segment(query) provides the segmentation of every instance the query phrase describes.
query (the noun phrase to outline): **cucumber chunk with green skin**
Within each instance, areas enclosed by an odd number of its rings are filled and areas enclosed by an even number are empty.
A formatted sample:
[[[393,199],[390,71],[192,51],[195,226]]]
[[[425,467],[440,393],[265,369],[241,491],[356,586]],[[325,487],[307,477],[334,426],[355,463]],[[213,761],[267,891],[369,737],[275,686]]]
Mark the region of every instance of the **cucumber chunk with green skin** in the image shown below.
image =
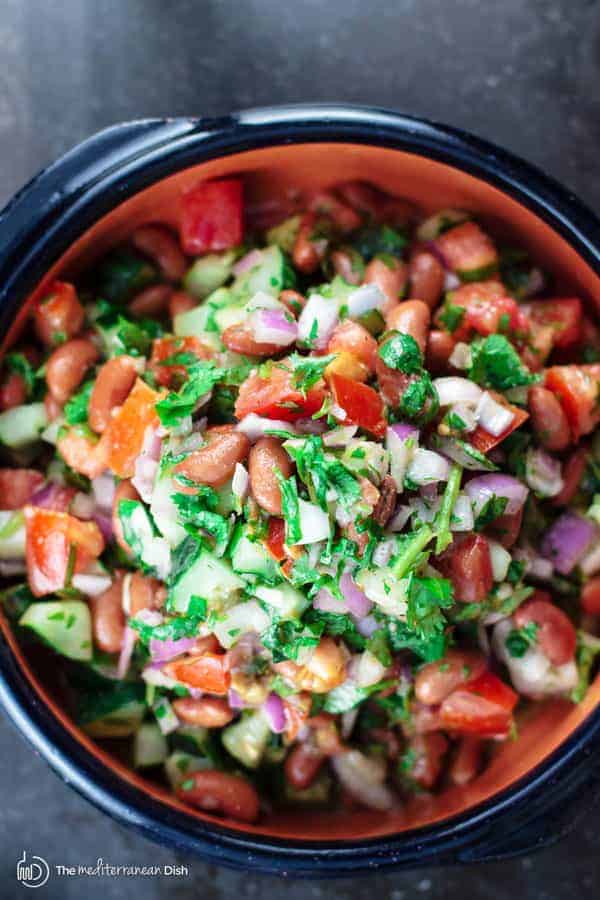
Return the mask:
[[[19,621],[20,625],[31,629],[57,652],[71,659],[89,662],[92,658],[92,631],[90,611],[86,603],[79,601],[44,601],[31,604]]]
[[[258,768],[265,751],[271,732],[268,721],[261,711],[257,711],[246,714],[237,722],[225,728],[221,735],[222,742],[229,754],[250,769]]]
[[[237,573],[255,575],[266,581],[275,582],[281,579],[279,568],[274,560],[260,541],[251,539],[248,529],[241,527],[234,538],[231,554],[232,567]]]
[[[456,271],[456,274],[461,281],[466,283],[483,281],[489,278],[498,272],[498,261],[496,260],[488,264],[470,269],[461,269]]]
[[[75,714],[76,720],[89,735],[96,737],[127,737],[133,735],[138,728],[146,713],[146,705],[144,701],[145,689],[142,683],[118,680],[113,677],[107,677],[101,673],[95,658],[91,664],[74,666],[68,670],[68,681],[76,695]]]
[[[158,765],[162,763],[167,759],[168,753],[168,745],[165,737],[156,723],[146,722],[141,724],[134,737],[133,748],[133,762],[135,768],[143,768]]]
[[[165,773],[170,785],[173,790],[176,790],[189,776],[195,772],[213,768],[213,765],[209,759],[180,751],[174,751],[165,761]]]
[[[278,225],[273,227],[267,231],[266,235],[267,243],[271,245],[275,245],[291,255],[296,239],[301,221],[301,216],[296,215],[286,219]]]
[[[43,403],[32,403],[18,406],[0,413],[0,442],[9,447],[17,449],[24,447],[37,441],[48,423],[45,407]]]
[[[150,513],[156,526],[172,547],[179,545],[186,538],[187,533],[183,527],[178,521],[178,511],[172,499],[172,495],[180,490],[168,473],[159,471],[154,482],[150,507]]]
[[[130,737],[136,733],[145,714],[147,708],[142,701],[132,700],[103,717],[82,725],[84,731],[93,738],[123,738]]]
[[[224,284],[232,274],[232,267],[236,257],[235,251],[228,251],[221,254],[209,254],[199,259],[193,264],[184,277],[183,284],[186,291],[198,299],[204,299]]]
[[[188,568],[177,580],[171,589],[169,597],[169,607],[175,612],[186,614],[193,596],[200,596],[206,600],[209,608],[219,608],[245,587],[245,582],[232,569],[228,562],[217,557],[206,549],[201,549],[198,555]]]
[[[175,316],[173,324],[174,334],[179,337],[196,336],[201,342],[217,351],[222,349],[222,344],[219,337],[219,329],[214,320],[215,313],[225,306],[238,305],[229,288],[219,288],[211,294],[200,304],[192,309]]]
[[[140,501],[125,499],[120,502],[118,512],[123,531],[125,541],[131,548],[134,555],[148,574],[156,575],[162,580],[166,580],[170,567],[170,547],[165,538],[156,535],[152,521],[144,505]]]
[[[276,610],[281,619],[298,619],[306,609],[309,602],[303,593],[287,583],[283,583],[274,587],[261,586],[256,588],[256,595],[266,604]]]
[[[172,735],[172,741],[181,749],[187,752],[204,754],[204,749],[209,733],[207,728],[199,726],[187,725],[181,725]]]
[[[25,549],[26,535],[24,521],[24,517],[22,511],[0,511],[0,559],[25,559]]]
[[[242,297],[250,297],[259,292],[264,292],[277,297],[282,289],[295,286],[295,276],[279,246],[273,245],[261,251],[261,260],[248,271],[239,276],[235,281],[232,287],[232,292],[236,295]]]
[[[471,218],[470,214],[464,211],[450,208],[438,212],[431,216],[422,223],[417,230],[417,236],[420,241],[428,241],[433,240],[453,226],[461,223]]]

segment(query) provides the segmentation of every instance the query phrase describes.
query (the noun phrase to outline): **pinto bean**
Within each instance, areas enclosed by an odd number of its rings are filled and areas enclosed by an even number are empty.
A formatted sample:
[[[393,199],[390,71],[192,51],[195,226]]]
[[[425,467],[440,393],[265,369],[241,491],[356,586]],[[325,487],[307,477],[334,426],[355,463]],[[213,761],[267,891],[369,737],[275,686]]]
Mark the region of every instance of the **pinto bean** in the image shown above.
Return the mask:
[[[123,531],[119,515],[119,505],[121,501],[126,499],[135,500],[140,500],[139,495],[130,480],[123,480],[117,485],[113,499],[112,514],[112,526],[115,539],[119,546],[129,555],[131,555],[131,549],[124,539]]]
[[[326,758],[324,753],[313,746],[310,742],[306,741],[295,745],[285,759],[284,768],[285,777],[290,785],[297,790],[303,790],[309,787],[315,780]]]
[[[3,510],[18,510],[28,503],[33,493],[40,488],[45,480],[43,474],[34,469],[24,469],[0,468],[0,502]]]
[[[566,449],[571,442],[571,437],[569,424],[560,402],[555,394],[542,386],[534,385],[528,390],[528,407],[531,419],[531,423],[538,439],[545,448],[551,451],[560,451]]]
[[[406,285],[406,265],[398,259],[391,258],[384,260],[375,257],[368,264],[365,271],[364,284],[372,283],[377,285],[386,298],[386,303],[382,310],[384,317],[398,303]]]
[[[95,345],[89,339],[79,338],[66,342],[53,351],[46,364],[46,381],[50,392],[59,404],[64,404],[82,381],[86,372],[98,359],[99,354]]]
[[[222,332],[222,343],[230,350],[244,355],[257,357],[268,356],[272,356],[281,352],[282,348],[280,345],[269,343],[256,341],[252,327],[246,321],[229,326]]]
[[[353,320],[348,319],[336,326],[328,343],[327,353],[335,353],[348,352],[366,366],[371,375],[375,370],[378,352],[378,344],[374,337],[361,325]]]
[[[0,411],[4,411],[15,407],[25,403],[27,396],[27,388],[23,377],[16,372],[10,372],[0,387]]]
[[[410,742],[409,749],[415,756],[415,760],[409,772],[411,778],[426,789],[432,788],[438,779],[441,772],[443,759],[448,747],[448,741],[441,732],[433,732],[428,734],[415,736]]]
[[[85,316],[84,310],[72,285],[62,282],[55,282],[51,289],[51,293],[35,306],[33,313],[34,328],[39,338],[45,346],[52,347],[56,345],[58,336],[64,336],[69,339],[75,336],[82,328]]]
[[[183,697],[173,701],[173,708],[178,718],[185,723],[196,726],[210,728],[220,728],[231,722],[235,714],[223,698],[205,696],[201,698]]]
[[[144,609],[161,609],[166,599],[166,590],[163,584],[157,579],[153,577],[144,575],[139,571],[135,571],[129,577],[128,587],[129,605],[128,613],[131,617],[135,617],[137,613]],[[120,497],[121,500],[126,498]]]
[[[475,778],[479,771],[481,763],[482,751],[482,742],[479,738],[471,736],[465,736],[460,741],[454,757],[449,769],[449,776],[452,783],[457,786],[463,786],[469,783]]]
[[[180,314],[189,311],[197,306],[197,301],[190,295],[183,291],[178,291],[171,293],[168,303],[168,310],[170,318],[173,319]]]
[[[412,336],[424,354],[426,349],[430,323],[431,313],[429,308],[422,300],[408,300],[398,304],[389,311],[386,316],[386,323],[389,329],[395,330]]]
[[[334,271],[344,279],[349,284],[356,285],[360,284],[362,276],[360,271],[354,268],[352,258],[350,254],[343,250],[334,250],[330,256]]]
[[[297,233],[292,252],[292,259],[295,267],[300,271],[306,274],[313,273],[320,265],[324,257],[327,246],[327,241],[323,239],[314,240],[312,236],[317,220],[314,212],[309,212],[303,216]]]
[[[415,694],[418,701],[428,705],[436,705],[442,702],[454,689],[478,676],[485,669],[485,662],[481,655],[470,651],[449,650],[444,658],[436,662],[426,664],[417,674],[415,681]]]
[[[436,329],[432,329],[429,333],[427,340],[426,359],[426,366],[429,371],[436,375],[446,373],[449,367],[449,360],[456,343],[453,337],[449,333]]]
[[[169,281],[174,282],[180,281],[186,271],[186,259],[174,234],[166,226],[155,224],[140,226],[133,233],[131,237],[132,243],[140,252],[149,257],[157,264],[164,278]]]
[[[277,475],[278,471],[286,479],[291,476],[293,468],[291,460],[282,446],[280,441],[273,437],[263,437],[256,442],[250,451],[248,466],[251,492],[258,505],[271,515],[281,515],[282,509],[282,503],[281,492]]]
[[[157,284],[149,287],[134,296],[128,305],[128,310],[133,316],[151,318],[160,316],[169,306],[169,302],[172,295],[172,289],[169,285]]]
[[[408,270],[410,283],[410,292],[412,296],[421,300],[432,310],[436,307],[443,293],[445,278],[445,271],[438,259],[432,254],[426,251],[418,251],[411,257]]]
[[[259,809],[259,797],[253,786],[244,778],[217,770],[205,769],[186,776],[177,789],[177,795],[183,801],[208,812],[219,813],[237,820],[250,823],[258,819]]]
[[[129,394],[137,377],[137,360],[133,357],[126,355],[122,355],[108,360],[101,368],[97,376],[91,395],[88,410],[88,418],[90,425],[94,431],[101,433],[105,430],[111,419],[113,410],[122,405]]]
[[[397,496],[397,489],[395,481],[391,476],[387,475],[383,480],[379,488],[380,494],[372,514],[373,520],[382,527],[385,527],[393,512],[395,507]]]
[[[219,487],[229,480],[234,474],[236,463],[244,461],[248,455],[251,445],[247,437],[229,424],[208,429],[205,435],[207,443],[198,450],[192,452],[181,462],[176,466],[175,471],[184,475],[195,482],[206,484],[213,487]]]
[[[362,223],[362,218],[352,206],[348,205],[339,199],[332,193],[328,191],[321,191],[314,196],[310,203],[310,210],[320,215],[328,217],[341,232],[345,233],[350,232],[360,227]]]
[[[92,621],[92,631],[95,644],[101,651],[112,654],[120,652],[126,625],[125,615],[122,606],[122,595],[123,579],[122,575],[117,575],[110,588],[98,597],[89,597],[89,603]]]

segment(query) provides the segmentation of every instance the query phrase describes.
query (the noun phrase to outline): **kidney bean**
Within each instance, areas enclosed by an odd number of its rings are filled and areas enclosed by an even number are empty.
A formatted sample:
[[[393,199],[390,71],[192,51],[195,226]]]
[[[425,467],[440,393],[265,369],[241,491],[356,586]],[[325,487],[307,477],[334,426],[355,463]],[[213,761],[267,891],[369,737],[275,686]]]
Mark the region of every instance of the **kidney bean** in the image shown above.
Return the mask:
[[[320,215],[328,217],[341,232],[346,233],[358,229],[362,223],[362,218],[353,208],[337,198],[334,194],[328,191],[321,191],[313,197],[310,203],[310,210]]]
[[[278,298],[294,316],[297,316],[304,306],[306,302],[305,297],[297,291],[290,289],[285,289],[280,292]]]
[[[433,374],[438,375],[447,372],[449,365],[449,359],[452,354],[456,343],[453,337],[449,333],[436,329],[432,329],[429,333],[427,340],[426,359],[426,368]]]
[[[206,484],[213,487],[218,487],[222,485],[232,477],[237,463],[245,461],[250,449],[250,442],[245,435],[237,431],[230,425],[211,427],[205,432],[206,445],[191,453],[175,467],[175,471],[182,474],[196,482]]]
[[[533,385],[528,392],[528,407],[533,428],[540,443],[547,449],[551,451],[562,451],[571,443],[571,437],[569,424],[560,402],[554,393],[539,385]]]
[[[300,271],[306,274],[314,272],[320,265],[325,255],[328,242],[324,239],[314,239],[313,234],[317,220],[314,212],[310,212],[303,215],[297,234],[292,252],[292,259],[295,267]]]
[[[577,641],[576,631],[571,621],[565,613],[551,602],[550,595],[544,591],[537,591],[514,612],[514,622],[518,629],[532,622],[538,626],[536,633],[536,641],[543,653],[553,665],[559,666],[569,662],[574,658]]]
[[[600,575],[590,579],[583,587],[581,594],[581,606],[585,613],[593,616],[600,615]]]
[[[424,788],[428,789],[432,788],[439,777],[442,768],[443,758],[448,748],[448,742],[445,736],[440,732],[433,732],[428,734],[418,735],[411,739],[408,750],[415,755],[415,760],[409,772],[410,777]]]
[[[44,477],[38,470],[22,468],[18,469],[6,468],[0,468],[0,504],[3,510],[19,510],[30,500],[31,496],[44,482]]]
[[[311,786],[318,774],[326,758],[325,754],[313,746],[310,742],[306,741],[295,745],[288,754],[284,763],[284,772],[289,785],[298,790],[303,790]]]
[[[431,315],[429,307],[422,300],[408,300],[398,304],[388,311],[386,315],[386,324],[389,329],[398,331],[412,336],[424,355],[426,349]]]
[[[245,778],[216,770],[206,769],[185,776],[176,791],[180,799],[207,812],[219,813],[237,820],[250,823],[258,819],[259,809],[259,799],[256,790]]]
[[[76,338],[61,345],[51,354],[46,364],[46,381],[50,392],[59,404],[64,404],[80,384],[86,372],[96,361],[99,355],[97,348],[90,340],[82,338]]]
[[[390,760],[396,760],[400,752],[400,745],[398,737],[392,729],[380,728],[373,728],[369,730],[369,738],[374,742],[382,745],[385,749],[387,758]]]
[[[434,255],[426,251],[418,251],[411,257],[408,270],[410,285],[410,295],[423,301],[431,310],[435,309],[443,293],[445,278],[444,268]]]
[[[124,539],[123,531],[118,511],[120,502],[126,499],[139,501],[140,497],[137,491],[129,479],[120,481],[116,488],[113,500],[112,511],[112,526],[115,539],[118,545],[129,555],[131,555],[131,549]]]
[[[588,448],[582,445],[573,451],[565,462],[562,469],[563,487],[561,491],[551,501],[552,505],[557,506],[565,506],[569,504],[577,492],[585,471],[588,459]]]
[[[429,705],[438,705],[457,687],[473,679],[483,672],[485,668],[485,661],[481,655],[473,652],[450,649],[444,658],[438,661],[426,664],[417,674],[415,680],[415,696],[419,702]]]
[[[281,492],[277,475],[279,471],[285,480],[291,476],[293,468],[290,458],[282,446],[280,441],[273,437],[263,437],[256,442],[250,451],[248,465],[251,492],[258,505],[271,515],[281,515],[282,509]]]
[[[398,259],[391,258],[384,260],[374,257],[366,267],[363,283],[368,284],[372,283],[377,285],[386,298],[386,303],[381,311],[385,317],[392,308],[397,305],[406,285],[406,265]]]
[[[368,217],[377,221],[381,219],[386,200],[390,198],[376,187],[368,182],[356,181],[342,183],[336,186],[336,191],[348,204]]]
[[[61,415],[63,410],[63,407],[48,391],[44,398],[44,404],[47,417],[49,422],[53,421]]]
[[[361,281],[362,275],[361,271],[354,268],[352,258],[350,254],[343,250],[334,250],[330,256],[331,263],[336,274],[342,277],[348,284],[359,285]]]
[[[151,318],[161,316],[169,307],[169,302],[173,293],[170,285],[158,284],[149,287],[134,296],[128,305],[129,312],[134,316],[144,318]]]
[[[197,306],[197,301],[190,295],[183,291],[178,291],[171,293],[168,303],[168,310],[170,318],[173,319],[180,314],[189,311]]]
[[[120,652],[126,625],[125,615],[122,606],[122,595],[123,579],[122,575],[117,575],[110,588],[98,597],[89,597],[89,603],[92,621],[92,630],[95,644],[102,652],[113,654]]]
[[[329,341],[327,349],[327,353],[336,353],[347,352],[351,354],[367,367],[369,374],[374,374],[378,353],[378,345],[376,340],[361,324],[348,319],[336,326]]]
[[[10,372],[0,387],[0,411],[4,411],[15,407],[25,403],[27,396],[27,389],[26,384],[22,376],[15,372]]]
[[[35,306],[33,313],[34,328],[39,338],[45,346],[52,347],[56,345],[59,336],[69,339],[75,336],[83,326],[85,315],[84,310],[77,297],[74,287],[70,284],[63,282],[55,282],[51,289],[52,293]]]
[[[172,704],[176,715],[182,721],[190,725],[209,728],[221,728],[231,722],[235,715],[223,698],[205,696],[201,698],[184,697],[174,700]]]
[[[131,237],[132,243],[140,252],[149,257],[156,263],[165,279],[172,282],[179,282],[186,271],[186,260],[177,240],[171,230],[165,226],[156,224],[150,224],[136,228]]]
[[[161,609],[166,599],[167,593],[165,588],[161,581],[151,576],[144,575],[139,571],[134,571],[129,578],[129,617],[135,617],[142,609]],[[125,499],[122,495],[119,500]]]
[[[482,741],[476,737],[472,736],[464,736],[459,743],[456,752],[449,769],[449,777],[451,782],[457,786],[463,786],[469,783],[475,778],[479,771],[481,763],[482,749]]]
[[[263,356],[272,356],[281,352],[282,349],[280,345],[269,343],[256,341],[251,325],[245,322],[241,322],[227,327],[223,332],[221,337],[223,344],[230,350],[248,356],[262,357]]]
[[[385,527],[395,508],[397,496],[397,488],[394,479],[389,475],[385,476],[379,488],[379,498],[372,513],[372,517],[375,522],[382,527]]]
[[[114,410],[122,405],[132,389],[137,377],[137,360],[133,357],[126,355],[121,355],[108,360],[99,370],[91,395],[88,408],[88,417],[89,423],[93,430],[99,433],[103,433],[110,421]]]

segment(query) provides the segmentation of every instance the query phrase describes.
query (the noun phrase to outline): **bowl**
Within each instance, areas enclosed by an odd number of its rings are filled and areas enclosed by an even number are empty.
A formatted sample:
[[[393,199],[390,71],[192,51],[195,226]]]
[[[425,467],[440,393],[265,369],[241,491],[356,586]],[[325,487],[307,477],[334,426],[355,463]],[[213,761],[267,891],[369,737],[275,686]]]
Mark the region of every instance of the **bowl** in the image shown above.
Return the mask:
[[[541,260],[559,282],[600,310],[600,222],[573,195],[539,171],[510,154],[464,132],[380,109],[329,106],[299,106],[256,109],[217,119],[146,120],[113,127],[84,142],[40,174],[13,199],[0,216],[0,328],[8,347],[22,327],[28,307],[55,276],[69,279],[140,223],[153,219],[177,224],[180,194],[196,181],[236,173],[244,176],[250,205],[260,212],[290,192],[352,179],[369,180],[389,192],[413,199],[430,211],[449,206],[472,208],[495,233],[505,232]],[[65,712],[33,653],[26,656],[2,615],[0,646],[0,701],[12,721],[59,775],[100,809],[158,841],[218,863],[284,875],[322,877],[418,865],[492,859],[527,851],[556,839],[593,798],[600,774],[600,677],[579,707],[559,700],[538,704],[521,724],[519,739],[500,746],[490,766],[468,787],[449,789],[438,795],[417,797],[396,813],[332,811],[271,814],[250,827],[187,808],[163,788],[142,778],[83,733]]]

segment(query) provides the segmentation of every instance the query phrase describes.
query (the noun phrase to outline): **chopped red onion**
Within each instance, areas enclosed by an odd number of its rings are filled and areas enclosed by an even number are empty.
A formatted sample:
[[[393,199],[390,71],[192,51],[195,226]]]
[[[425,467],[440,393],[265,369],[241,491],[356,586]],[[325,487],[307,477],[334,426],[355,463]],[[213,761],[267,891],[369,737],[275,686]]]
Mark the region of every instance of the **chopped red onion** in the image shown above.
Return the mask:
[[[71,504],[70,509],[71,514],[81,519],[88,520],[93,516],[96,506],[93,496],[78,491],[75,495]]]
[[[137,633],[129,627],[125,627],[121,649],[117,666],[117,677],[122,680],[127,673],[130,665],[135,644],[137,637]]]
[[[324,434],[328,427],[326,422],[322,420],[314,420],[311,418],[302,418],[296,420],[294,424],[295,426],[295,430],[300,434],[312,434],[317,435]]]
[[[88,596],[93,597],[99,596],[105,592],[110,588],[112,581],[111,577],[107,575],[91,574],[82,573],[78,574],[74,574],[72,578],[72,586],[77,590]]]
[[[541,555],[552,562],[555,568],[560,574],[567,575],[571,572],[583,557],[593,541],[597,536],[598,529],[591,521],[576,513],[568,511],[562,514],[545,533],[541,543]]]
[[[435,452],[421,448],[417,448],[407,469],[407,476],[413,484],[422,485],[433,484],[443,481],[447,481],[450,469],[449,461],[443,456]]]
[[[409,423],[397,423],[389,427],[388,430],[401,440],[404,440],[408,438],[413,438],[418,442],[419,434],[419,429],[415,426]]]
[[[497,401],[487,391],[482,394],[476,410],[476,415],[480,424],[486,432],[496,437],[500,436],[514,422],[515,414],[510,409],[504,406]]]
[[[340,614],[348,612],[346,603],[336,598],[325,588],[321,588],[317,593],[313,601],[313,607],[321,611]]]
[[[377,544],[377,545],[373,551],[372,558],[373,563],[377,566],[387,566],[390,560],[395,553],[396,552],[397,544],[395,539],[386,539]]]
[[[472,352],[469,344],[462,342],[458,342],[455,346],[449,358],[450,365],[457,369],[463,370],[470,368],[472,360]]]
[[[390,475],[394,481],[399,493],[404,492],[404,480],[408,466],[416,449],[419,435],[419,431],[414,426],[403,423],[399,423],[387,428],[385,445],[390,457]]]
[[[196,645],[197,641],[197,637],[184,637],[176,640],[160,640],[155,638],[151,638],[149,644],[150,655],[153,661],[162,664],[176,657],[193,649]]]
[[[387,524],[387,530],[393,532],[398,532],[402,530],[410,518],[413,512],[411,505],[402,505],[397,509],[392,517]]]
[[[233,476],[231,486],[233,494],[239,498],[243,499],[247,496],[249,488],[249,475],[247,470],[244,465],[238,462],[236,465]]]
[[[162,614],[156,610],[146,609],[142,609],[136,613],[135,617],[136,621],[142,622],[144,624],[153,627],[162,624],[164,620]]]
[[[242,432],[253,443],[266,435],[269,431],[278,430],[282,430],[291,433],[296,433],[295,427],[286,421],[267,418],[259,416],[254,413],[250,413],[241,420],[236,427],[238,431]]]
[[[237,277],[257,266],[261,263],[263,254],[261,250],[255,249],[251,250],[242,257],[233,265],[232,270],[233,274]]]
[[[357,318],[373,310],[381,310],[388,301],[379,287],[375,283],[370,283],[361,286],[356,290],[350,293],[346,301],[349,316],[353,318]]]
[[[233,689],[229,689],[228,694],[228,704],[231,709],[236,710],[240,710],[246,708],[247,704],[245,702],[241,697],[238,692]]]
[[[394,804],[394,796],[388,786],[384,783],[386,770],[385,761],[369,757],[357,750],[350,750],[332,757],[331,763],[341,784],[351,795],[368,808],[384,811],[390,810]]]
[[[105,540],[109,542],[113,539],[114,535],[112,521],[112,517],[103,511],[96,510],[93,516],[93,519],[100,529]]]
[[[69,509],[76,492],[74,488],[62,485],[55,482],[50,482],[32,494],[28,501],[32,506],[49,509],[57,511],[67,512]]]
[[[534,491],[544,497],[553,497],[558,495],[562,489],[564,484],[562,476],[562,470],[560,461],[554,458],[541,448],[529,448],[526,455],[525,466],[525,475],[527,483]]]
[[[285,709],[282,699],[278,694],[271,692],[264,703],[262,709],[269,723],[271,729],[274,733],[278,734],[285,731],[286,725]]]
[[[445,270],[449,271],[451,267],[450,266],[445,256],[441,250],[439,246],[435,240],[428,240],[424,242],[428,251],[438,260]]]
[[[298,334],[298,325],[284,309],[259,309],[249,317],[248,322],[252,330],[255,340],[260,343],[266,343],[284,347],[288,346],[296,341]]]
[[[360,634],[367,638],[372,637],[375,632],[379,629],[380,625],[373,615],[368,615],[356,622],[356,627]]]
[[[459,287],[461,283],[459,278],[452,272],[447,271],[445,275],[444,282],[444,292],[450,291],[455,289]]]
[[[346,572],[340,577],[340,589],[346,602],[347,608],[353,615],[360,619],[367,615],[370,611],[373,604],[355,583],[350,574]]]
[[[298,341],[305,343],[310,342],[311,346],[317,349],[325,349],[330,338],[339,320],[339,300],[325,298],[318,294],[312,294],[308,299],[301,313],[298,323]],[[316,322],[316,337],[314,334]]]
[[[132,484],[138,492],[143,501],[147,503],[151,503],[154,482],[159,466],[157,461],[142,453],[135,459],[135,473],[131,480]]]
[[[528,496],[529,490],[522,482],[509,475],[495,473],[475,477],[468,481],[464,489],[473,504],[475,516],[479,514],[487,502],[494,496],[508,499],[504,514],[511,515],[518,513],[523,506]]]
[[[444,407],[453,405],[457,403],[463,403],[471,405],[476,405],[479,403],[483,393],[480,387],[470,380],[459,376],[447,376],[434,379],[433,384],[438,394],[440,406]]]
[[[113,503],[116,486],[114,477],[109,474],[104,474],[92,479],[91,484],[93,493],[97,506],[103,510],[111,511]]]

